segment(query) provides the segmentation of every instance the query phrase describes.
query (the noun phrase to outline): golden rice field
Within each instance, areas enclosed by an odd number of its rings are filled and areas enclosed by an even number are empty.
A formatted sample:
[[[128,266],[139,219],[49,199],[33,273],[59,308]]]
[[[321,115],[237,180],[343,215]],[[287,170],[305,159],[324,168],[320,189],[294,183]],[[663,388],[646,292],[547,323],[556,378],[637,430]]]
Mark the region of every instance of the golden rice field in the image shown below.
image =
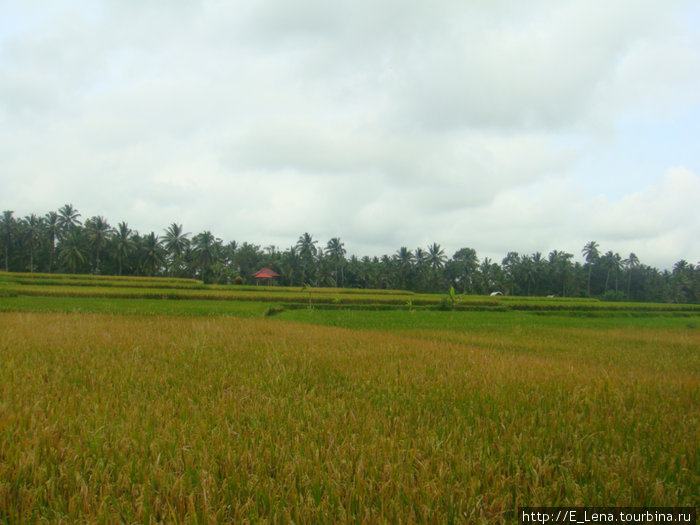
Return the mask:
[[[2,312],[0,320],[0,523],[510,523],[517,505],[696,505],[700,494],[700,406],[700,332],[691,323],[685,328],[620,327],[607,329],[559,326],[514,325],[498,330],[407,329],[390,331],[338,328],[267,318]]]

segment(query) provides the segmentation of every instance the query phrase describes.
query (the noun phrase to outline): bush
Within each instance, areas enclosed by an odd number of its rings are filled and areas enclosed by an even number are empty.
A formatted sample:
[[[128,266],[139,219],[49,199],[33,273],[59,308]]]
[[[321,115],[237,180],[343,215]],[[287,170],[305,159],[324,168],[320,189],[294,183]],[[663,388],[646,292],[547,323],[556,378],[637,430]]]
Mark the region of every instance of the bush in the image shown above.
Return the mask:
[[[604,301],[611,301],[620,302],[625,300],[625,294],[619,291],[609,290],[600,298]]]
[[[444,311],[448,311],[452,310],[452,303],[449,297],[442,297],[438,305],[438,310]]]

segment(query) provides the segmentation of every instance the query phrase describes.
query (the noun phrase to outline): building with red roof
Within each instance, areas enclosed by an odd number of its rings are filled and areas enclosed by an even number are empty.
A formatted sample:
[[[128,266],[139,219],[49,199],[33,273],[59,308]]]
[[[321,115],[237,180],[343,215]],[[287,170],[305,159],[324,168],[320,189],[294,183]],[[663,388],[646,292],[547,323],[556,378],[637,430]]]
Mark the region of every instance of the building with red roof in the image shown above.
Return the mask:
[[[269,281],[275,278],[280,276],[280,275],[267,267],[263,267],[257,272],[252,276],[258,281],[263,279]]]

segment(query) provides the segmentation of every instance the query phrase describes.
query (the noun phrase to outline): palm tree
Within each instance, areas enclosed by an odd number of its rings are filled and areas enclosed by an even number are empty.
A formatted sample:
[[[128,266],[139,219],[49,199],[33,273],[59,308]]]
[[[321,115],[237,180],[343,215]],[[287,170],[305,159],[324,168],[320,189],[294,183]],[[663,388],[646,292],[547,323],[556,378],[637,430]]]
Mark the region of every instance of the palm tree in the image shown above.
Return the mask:
[[[395,253],[394,258],[398,264],[400,285],[401,289],[406,289],[407,277],[413,262],[413,255],[407,247],[403,246]]]
[[[121,277],[124,264],[129,258],[135,247],[132,237],[133,231],[128,227],[127,223],[122,221],[118,225],[117,229],[112,238],[112,248],[118,264],[118,273]]]
[[[193,249],[196,263],[200,270],[200,276],[203,280],[206,274],[217,259],[217,242],[221,242],[208,230],[195,236],[192,241]]]
[[[50,247],[49,261],[48,272],[51,273],[52,271],[55,254],[55,246],[57,238],[60,236],[61,230],[59,222],[59,217],[57,213],[52,210],[45,215],[44,221],[45,233],[48,239]]]
[[[588,276],[587,293],[589,297],[591,293],[590,287],[591,281],[591,275],[593,264],[598,261],[599,257],[599,252],[598,250],[599,246],[597,242],[593,241],[589,241],[582,250],[582,254],[584,255],[586,262],[588,266]]]
[[[78,219],[81,215],[73,206],[72,204],[66,204],[58,210],[59,219],[58,220],[63,236],[70,230],[82,224],[80,220]]]
[[[301,235],[297,241],[296,246],[302,265],[302,280],[306,283],[312,281],[315,267],[314,262],[314,258],[317,253],[317,241],[313,239],[312,235],[307,232]]]
[[[442,248],[436,243],[434,243],[428,247],[427,260],[429,266],[431,270],[430,288],[434,291],[440,287],[439,280],[440,282],[440,271],[444,266],[447,259]]]
[[[151,276],[157,273],[164,264],[164,251],[161,244],[160,239],[153,231],[150,234],[142,238],[142,248],[141,265],[143,268],[146,275]]]
[[[16,227],[16,222],[13,216],[14,211],[5,210],[0,221],[0,237],[1,235],[4,251],[4,255],[5,271],[8,271],[9,265],[9,250],[14,234]]]
[[[572,267],[571,260],[573,258],[573,254],[553,250],[548,256],[550,265],[555,281],[561,282],[562,296],[566,298],[566,286],[570,273]]]
[[[542,256],[541,252],[535,252],[531,257],[533,277],[534,291],[534,295],[541,295],[540,290],[542,286],[541,283],[543,275],[544,276],[546,268],[546,260]]]
[[[85,224],[85,228],[89,245],[95,255],[95,259],[93,273],[98,274],[100,273],[100,254],[107,244],[113,232],[113,230],[105,219],[100,216],[95,216],[87,220]]]
[[[34,252],[39,242],[43,220],[34,214],[25,217],[21,223],[23,231],[23,240],[29,248],[30,260],[29,269],[32,274],[34,270]]]
[[[297,241],[296,246],[299,252],[299,254],[302,258],[315,256],[317,252],[316,244],[319,242],[313,239],[312,235],[307,232],[303,233]]]
[[[694,296],[693,286],[692,286],[694,270],[693,266],[684,259],[675,263],[670,278],[670,291],[673,302],[682,303],[693,302]]]
[[[380,288],[391,288],[395,272],[393,266],[394,260],[387,255],[383,255],[379,261],[378,270],[378,283]]]
[[[532,257],[528,255],[522,255],[520,261],[520,271],[522,275],[525,280],[527,288],[527,295],[530,296],[531,284],[534,286],[536,281],[535,280],[535,265],[534,261]]]
[[[628,258],[622,261],[623,264],[626,268],[628,272],[628,279],[627,296],[629,300],[631,289],[632,273],[639,265],[639,260],[635,253],[630,253]]]
[[[433,270],[437,270],[443,267],[447,259],[442,248],[436,243],[434,243],[428,247],[427,262]]]
[[[324,255],[323,250],[319,249],[317,253],[316,262],[318,281],[319,286],[331,286],[336,287],[338,286],[337,277],[337,266],[334,266],[332,257]],[[333,270],[335,267],[335,273]]]
[[[63,262],[69,269],[71,273],[77,273],[78,267],[85,262],[86,254],[86,250],[84,241],[82,231],[76,228],[67,231],[61,242],[59,252],[59,256]]]
[[[426,274],[429,267],[428,262],[428,255],[426,251],[419,247],[415,249],[413,257],[415,262],[415,268],[418,275],[419,282],[419,286],[425,287]]]
[[[184,233],[182,225],[172,223],[165,231],[164,246],[170,257],[170,273],[172,277],[173,270],[179,270],[182,258],[189,243],[189,233]]]
[[[619,254],[609,251],[600,258],[603,267],[607,269],[607,273],[606,277],[604,293],[607,292],[610,276],[614,271],[615,277],[615,290],[618,291],[618,274],[621,267],[621,258]]]
[[[282,254],[281,263],[281,269],[280,273],[286,284],[290,286],[294,286],[296,281],[296,277],[299,272],[300,260],[296,247],[292,246]]]
[[[334,279],[337,287],[338,285],[338,269],[341,268],[341,281],[340,285],[342,288],[343,284],[342,266],[345,261],[345,256],[346,252],[344,245],[338,237],[334,237],[329,240],[326,247],[326,254],[331,260],[334,263],[335,269]]]

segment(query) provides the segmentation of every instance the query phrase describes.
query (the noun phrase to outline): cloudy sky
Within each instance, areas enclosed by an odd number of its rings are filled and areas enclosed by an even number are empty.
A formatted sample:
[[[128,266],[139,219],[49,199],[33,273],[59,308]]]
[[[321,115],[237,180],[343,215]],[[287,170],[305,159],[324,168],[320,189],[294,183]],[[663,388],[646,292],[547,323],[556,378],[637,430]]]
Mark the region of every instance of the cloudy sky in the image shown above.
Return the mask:
[[[680,258],[700,261],[700,4],[694,0],[541,0],[377,1],[329,2],[325,0],[275,1],[17,1],[0,0],[0,209],[14,209],[16,216],[47,212],[70,202],[86,217],[100,214],[115,224],[123,219],[140,232],[161,231],[173,221],[193,233],[208,229],[223,239],[289,247],[306,230],[324,245],[330,237],[340,236],[350,254],[379,255],[439,242],[449,256],[466,245],[498,261],[510,250],[527,253],[566,249],[580,260],[583,243],[595,239],[604,251],[635,252],[643,262],[667,269]]]

